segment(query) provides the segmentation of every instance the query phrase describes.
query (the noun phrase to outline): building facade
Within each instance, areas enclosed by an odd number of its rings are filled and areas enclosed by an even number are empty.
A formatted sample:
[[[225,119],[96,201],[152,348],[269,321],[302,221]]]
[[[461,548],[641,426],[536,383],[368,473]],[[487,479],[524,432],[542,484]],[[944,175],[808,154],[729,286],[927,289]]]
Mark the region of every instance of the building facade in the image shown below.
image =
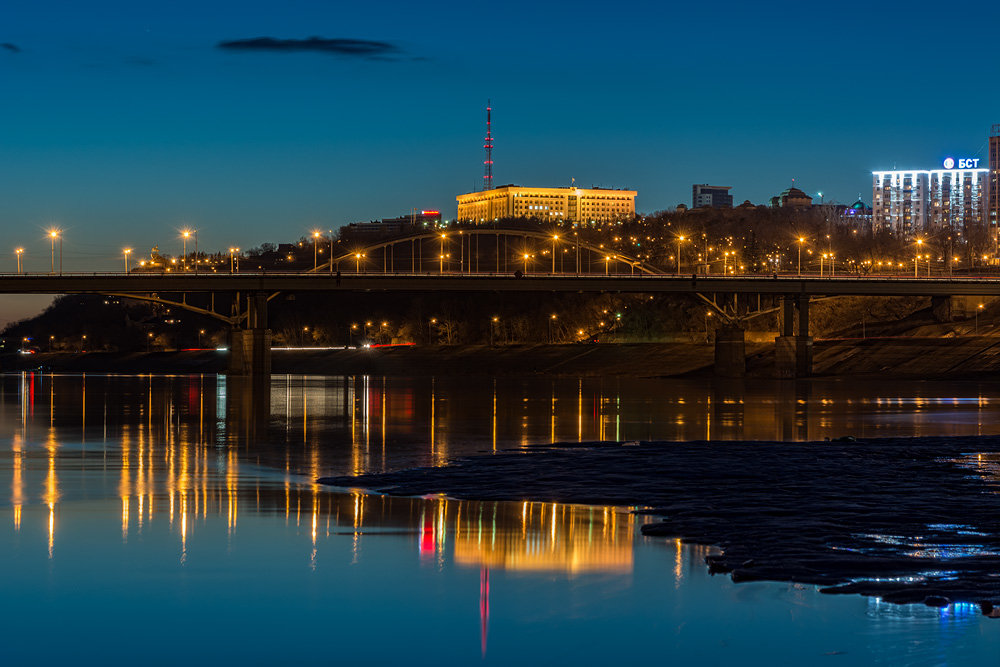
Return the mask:
[[[790,187],[770,199],[770,206],[773,208],[811,208],[813,198],[797,187]]]
[[[996,228],[1000,221],[1000,124],[993,124],[989,139],[988,160],[989,172],[987,186],[987,219],[992,228]]]
[[[579,224],[613,222],[632,218],[635,214],[635,198],[638,191],[617,189],[564,187],[560,188],[541,188],[504,185],[496,188],[457,196],[459,222],[485,223],[503,218],[520,217],[533,218],[545,221],[564,222]]]
[[[949,230],[961,235],[969,226],[983,224],[986,219],[986,191],[988,170],[978,168],[979,159],[948,159],[944,163],[944,169],[928,170],[901,170],[873,172],[873,201],[872,222],[875,229],[890,229],[899,234],[914,235],[937,230]]]
[[[693,208],[707,207],[716,208],[733,208],[733,197],[729,192],[732,186],[715,186],[704,184],[696,184],[692,186],[692,204]]]

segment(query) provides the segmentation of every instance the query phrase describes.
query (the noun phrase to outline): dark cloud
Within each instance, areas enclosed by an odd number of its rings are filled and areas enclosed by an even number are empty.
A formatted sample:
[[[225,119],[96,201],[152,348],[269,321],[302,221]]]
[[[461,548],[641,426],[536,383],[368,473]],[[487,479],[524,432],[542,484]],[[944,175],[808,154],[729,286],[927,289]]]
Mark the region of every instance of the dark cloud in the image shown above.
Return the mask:
[[[304,39],[280,39],[269,37],[262,37],[218,42],[217,48],[238,51],[291,52],[316,52],[348,57],[375,59],[392,59],[401,52],[397,46],[389,42],[342,38],[324,38],[315,36]]]
[[[10,52],[15,53],[19,53],[23,50],[20,47],[13,43],[3,42],[5,43],[0,43],[0,47]]]

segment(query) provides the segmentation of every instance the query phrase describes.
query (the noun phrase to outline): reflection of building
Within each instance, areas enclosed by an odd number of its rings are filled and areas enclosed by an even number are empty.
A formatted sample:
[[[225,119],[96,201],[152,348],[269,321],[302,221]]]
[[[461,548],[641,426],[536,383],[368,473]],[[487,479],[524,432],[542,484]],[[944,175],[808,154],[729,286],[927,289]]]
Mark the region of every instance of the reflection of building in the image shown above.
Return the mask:
[[[778,195],[771,198],[770,202],[771,208],[809,208],[812,204],[812,197],[808,195],[803,191],[795,187],[790,187]]]
[[[929,170],[873,171],[873,225],[878,229],[890,229],[897,233],[916,234],[933,229],[947,229],[961,233],[971,225],[981,224],[985,219],[985,190],[988,170],[978,168],[979,159],[959,159],[947,158],[943,169]]]
[[[993,124],[989,139],[989,149],[988,158],[989,174],[987,186],[988,195],[987,210],[987,221],[994,227],[1000,224],[1000,124]]]
[[[546,503],[522,503],[518,513],[511,512],[517,505],[468,501],[464,504],[463,515],[454,516],[454,561],[460,565],[528,571],[558,571],[572,573],[599,571],[612,572],[629,572],[633,565],[634,520],[629,514],[619,509]]]
[[[733,208],[733,197],[729,192],[732,186],[713,186],[705,184],[696,184],[692,186],[693,193],[692,198],[692,204],[693,208],[705,207],[720,208]]]
[[[615,189],[563,187],[559,188],[540,188],[505,185],[491,190],[458,195],[458,221],[463,222],[484,222],[513,217],[533,218],[545,221],[577,223],[596,223],[617,221],[634,217],[636,191]]]

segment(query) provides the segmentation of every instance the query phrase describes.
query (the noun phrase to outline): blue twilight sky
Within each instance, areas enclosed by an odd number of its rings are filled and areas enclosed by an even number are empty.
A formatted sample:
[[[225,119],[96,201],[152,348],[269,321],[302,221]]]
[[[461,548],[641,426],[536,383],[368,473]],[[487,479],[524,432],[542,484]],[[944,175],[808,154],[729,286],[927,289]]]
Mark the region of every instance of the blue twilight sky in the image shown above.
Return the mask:
[[[0,271],[13,270],[13,247],[24,245],[28,269],[48,269],[47,226],[63,227],[67,268],[117,268],[122,246],[178,252],[177,230],[186,225],[199,229],[201,248],[247,247],[361,220],[399,215],[417,206],[455,215],[455,194],[481,187],[484,106],[493,99],[496,182],[545,185],[579,184],[637,188],[639,211],[649,212],[689,202],[692,182],[731,185],[737,201],[761,202],[791,184],[841,202],[870,197],[870,169],[892,167],[932,167],[947,155],[983,156],[987,130],[1000,120],[1000,88],[986,28],[1000,20],[1000,3],[847,2],[833,3],[779,2],[504,3],[324,2],[315,0],[143,3],[109,0],[86,1],[6,0],[0,9],[0,229]],[[256,39],[303,40],[313,37],[383,42],[363,49],[336,43],[332,50],[222,49],[220,41]]]

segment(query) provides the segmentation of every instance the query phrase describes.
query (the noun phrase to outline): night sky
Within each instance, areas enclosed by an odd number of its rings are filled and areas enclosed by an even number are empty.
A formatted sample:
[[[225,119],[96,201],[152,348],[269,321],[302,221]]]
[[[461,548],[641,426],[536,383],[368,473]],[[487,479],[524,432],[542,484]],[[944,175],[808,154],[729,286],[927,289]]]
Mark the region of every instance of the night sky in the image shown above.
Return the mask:
[[[293,239],[312,231],[431,207],[455,216],[455,194],[481,187],[484,106],[493,99],[496,183],[628,187],[638,189],[637,208],[646,213],[690,202],[692,182],[732,185],[735,199],[760,203],[792,184],[839,202],[869,199],[872,168],[932,168],[948,155],[984,157],[988,126],[1000,122],[1000,88],[986,28],[1000,21],[1000,3],[689,3],[456,3],[283,1],[141,3],[100,0],[85,3],[7,0],[0,11],[0,213],[3,231],[0,271],[14,270],[14,246],[25,246],[29,271],[48,269],[47,226],[64,228],[67,269],[117,269],[122,246],[179,253],[178,228],[197,227],[204,250]],[[9,317],[9,300],[0,301],[0,321]]]

